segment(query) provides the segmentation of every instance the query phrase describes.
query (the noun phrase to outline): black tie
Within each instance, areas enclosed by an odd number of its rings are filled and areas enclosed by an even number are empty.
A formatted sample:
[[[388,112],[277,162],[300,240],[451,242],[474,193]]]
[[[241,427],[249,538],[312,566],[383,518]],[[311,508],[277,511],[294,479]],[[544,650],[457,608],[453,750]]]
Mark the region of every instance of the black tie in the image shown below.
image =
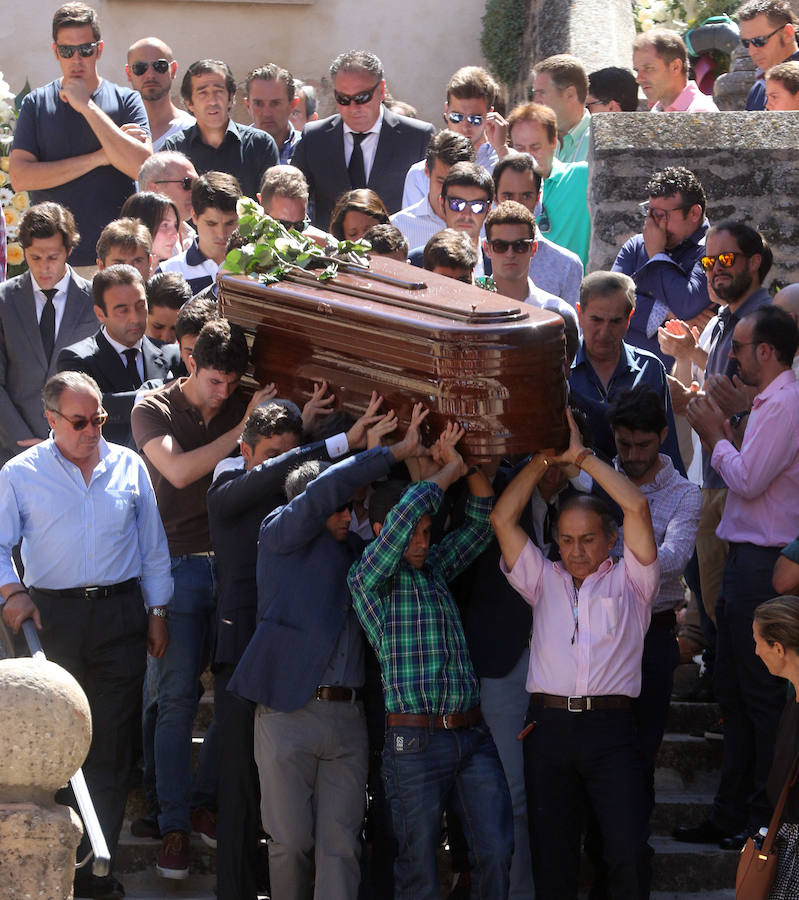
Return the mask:
[[[55,337],[55,310],[53,299],[57,291],[56,287],[49,289],[41,289],[46,299],[39,323],[40,333],[45,356],[48,362],[53,352]]]
[[[357,133],[353,132],[352,136],[354,143],[352,154],[349,162],[348,169],[352,189],[365,188],[367,182],[365,172],[364,159],[361,145],[363,140],[368,136],[369,132],[363,133]]]
[[[137,363],[138,350],[135,348],[129,348],[122,351],[127,360],[126,367],[132,383],[136,388],[140,387],[142,383],[138,371],[136,363]]]

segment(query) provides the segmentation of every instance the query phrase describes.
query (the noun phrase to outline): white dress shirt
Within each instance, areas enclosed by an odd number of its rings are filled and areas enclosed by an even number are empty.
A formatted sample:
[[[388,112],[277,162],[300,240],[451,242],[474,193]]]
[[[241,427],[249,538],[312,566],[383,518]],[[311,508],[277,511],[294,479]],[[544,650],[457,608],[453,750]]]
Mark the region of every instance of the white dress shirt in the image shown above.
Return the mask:
[[[54,335],[57,337],[64,312],[66,303],[68,289],[72,274],[71,268],[67,264],[65,273],[61,280],[54,285],[57,292],[53,298],[53,303],[55,310],[55,330]],[[37,320],[39,323],[46,303],[46,298],[31,272],[31,280],[33,289]]]
[[[367,136],[361,141],[361,148],[363,156],[365,177],[368,182],[376,153],[383,121],[383,108],[382,103],[378,118],[371,128],[366,131]],[[345,164],[348,167],[354,148],[353,130],[344,122],[343,129]]]
[[[123,364],[127,368],[128,362],[124,352],[132,348],[137,350],[136,364],[138,373],[141,380],[144,381],[143,353],[142,352],[142,339],[139,339],[133,347],[129,347],[118,342],[112,338],[103,325],[102,330],[105,337],[108,342],[118,354]]]

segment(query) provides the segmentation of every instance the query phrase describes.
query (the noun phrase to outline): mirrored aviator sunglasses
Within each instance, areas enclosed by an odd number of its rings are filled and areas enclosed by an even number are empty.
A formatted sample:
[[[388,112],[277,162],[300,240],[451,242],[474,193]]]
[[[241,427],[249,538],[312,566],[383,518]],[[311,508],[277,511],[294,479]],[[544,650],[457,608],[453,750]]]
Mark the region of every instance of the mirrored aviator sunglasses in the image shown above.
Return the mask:
[[[459,112],[450,112],[446,115],[450,122],[457,124],[461,123],[465,119],[470,124],[476,127],[480,127],[483,123],[484,117],[478,114],[466,115]]]
[[[79,57],[86,58],[91,57],[95,52],[100,42],[87,43],[79,45],[66,45],[56,44],[56,49],[59,56],[65,59],[71,59],[77,51]]]
[[[142,76],[147,72],[150,67],[158,74],[165,74],[169,69],[170,63],[165,57],[151,62],[141,61],[137,61],[131,64],[130,68],[132,73],[137,76]]]

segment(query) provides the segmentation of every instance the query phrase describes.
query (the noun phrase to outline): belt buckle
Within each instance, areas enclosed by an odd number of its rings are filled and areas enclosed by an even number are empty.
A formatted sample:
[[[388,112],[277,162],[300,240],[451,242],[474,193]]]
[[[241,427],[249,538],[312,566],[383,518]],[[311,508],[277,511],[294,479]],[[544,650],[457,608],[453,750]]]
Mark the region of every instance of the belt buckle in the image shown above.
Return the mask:
[[[455,727],[448,724],[448,719],[455,714],[444,714],[442,717],[442,723],[445,730],[450,730]]]
[[[354,705],[356,701],[356,689],[350,686],[350,697],[349,701],[347,701],[350,705]]]
[[[102,587],[98,586],[92,586],[83,588],[84,599],[93,599],[101,595]]]
[[[585,710],[578,706],[573,708],[571,704],[573,700],[576,701],[580,701],[584,699],[588,700],[588,698],[584,698],[580,696],[568,696],[567,699],[567,711],[574,713],[580,713]],[[586,705],[586,709],[590,709],[590,700]]]

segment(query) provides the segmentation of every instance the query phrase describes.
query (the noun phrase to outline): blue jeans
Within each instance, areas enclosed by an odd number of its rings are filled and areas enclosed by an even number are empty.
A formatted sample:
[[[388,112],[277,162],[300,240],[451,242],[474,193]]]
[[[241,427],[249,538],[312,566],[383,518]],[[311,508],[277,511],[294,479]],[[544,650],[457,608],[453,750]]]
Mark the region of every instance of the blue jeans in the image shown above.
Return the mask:
[[[513,820],[510,796],[499,756],[487,726],[482,723],[475,727],[452,730],[403,727],[388,727],[383,753],[382,772],[397,845],[395,865],[395,900],[438,900],[439,884],[436,855],[439,841],[442,812],[448,800],[452,802],[461,821],[469,848],[472,865],[472,896],[502,900],[508,896],[510,867],[513,850]]]
[[[216,571],[213,557],[180,556],[171,558],[171,571],[174,582],[174,593],[169,606],[169,644],[163,657],[158,660],[158,706],[155,739],[156,784],[160,811],[158,819],[162,835],[172,831],[191,832],[189,813],[192,784],[192,731],[198,703],[198,681],[208,657],[208,650],[212,640],[216,605]],[[212,750],[215,745],[209,729],[198,766],[197,779],[203,782],[203,798],[196,800],[193,805],[214,805],[215,767]]]

